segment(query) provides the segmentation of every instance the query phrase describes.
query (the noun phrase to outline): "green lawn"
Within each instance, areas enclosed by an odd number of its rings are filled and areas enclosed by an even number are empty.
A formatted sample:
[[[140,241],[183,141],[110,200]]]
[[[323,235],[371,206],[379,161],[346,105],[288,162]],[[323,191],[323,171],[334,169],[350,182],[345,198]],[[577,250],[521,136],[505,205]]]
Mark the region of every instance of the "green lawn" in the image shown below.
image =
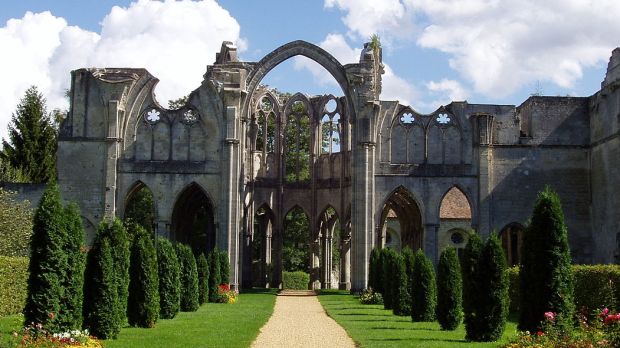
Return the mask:
[[[455,331],[441,331],[438,323],[413,323],[410,317],[401,317],[393,315],[390,310],[384,310],[382,305],[361,305],[357,297],[344,292],[322,292],[318,299],[329,315],[342,326],[357,344],[362,347],[414,347],[418,348],[429,347],[497,347],[516,334],[516,323],[509,322],[501,342],[497,343],[472,343],[464,340],[465,334],[463,324]]]
[[[276,296],[274,291],[254,291],[240,294],[238,302],[234,304],[214,304],[210,303],[202,306],[197,312],[180,313],[172,320],[159,320],[154,329],[143,329],[127,327],[123,328],[117,340],[108,340],[104,342],[106,348],[122,347],[124,348],[141,347],[249,347],[257,336],[260,328],[264,325],[272,314]],[[0,331],[4,339],[14,331],[19,330],[23,317],[19,316],[0,317]],[[0,340],[0,347],[2,347],[2,340]]]

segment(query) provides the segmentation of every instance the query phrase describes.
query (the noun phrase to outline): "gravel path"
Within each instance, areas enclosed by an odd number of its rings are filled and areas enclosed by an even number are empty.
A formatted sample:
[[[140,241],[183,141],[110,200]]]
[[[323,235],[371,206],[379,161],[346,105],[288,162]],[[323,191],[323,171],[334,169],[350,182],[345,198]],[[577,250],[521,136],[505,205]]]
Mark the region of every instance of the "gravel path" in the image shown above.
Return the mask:
[[[274,311],[268,322],[261,329],[259,335],[251,346],[255,348],[274,347],[280,348],[285,347],[349,347],[354,348],[355,344],[342,327],[337,324],[332,318],[328,317],[316,296],[292,296],[277,296]]]

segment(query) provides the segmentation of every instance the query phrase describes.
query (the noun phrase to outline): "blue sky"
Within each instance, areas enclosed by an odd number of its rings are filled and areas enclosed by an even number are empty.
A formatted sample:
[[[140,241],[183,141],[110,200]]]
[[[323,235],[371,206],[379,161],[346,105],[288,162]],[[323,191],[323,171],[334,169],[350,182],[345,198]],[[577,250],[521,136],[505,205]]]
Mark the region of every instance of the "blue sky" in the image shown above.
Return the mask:
[[[23,0],[2,2],[0,6],[0,44],[4,49],[0,73],[4,77],[0,89],[0,136],[6,136],[6,125],[19,99],[30,85],[37,85],[47,97],[50,108],[67,108],[63,93],[69,86],[70,71],[82,67],[145,67],[161,80],[156,90],[160,103],[187,94],[198,86],[207,65],[212,63],[223,39],[237,42],[242,60],[256,61],[286,42],[301,39],[320,45],[344,64],[355,62],[363,45],[374,32],[381,36],[385,69],[382,99],[399,100],[422,112],[430,112],[452,100],[466,100],[471,103],[520,104],[531,94],[588,96],[599,90],[611,51],[620,44],[620,3],[616,0],[549,0],[542,3],[535,0],[325,0],[302,1],[266,0],[261,1],[215,0],[196,1]],[[322,68],[305,58],[294,58],[283,63],[266,76],[264,82],[281,90],[311,94],[340,93],[334,81]]]

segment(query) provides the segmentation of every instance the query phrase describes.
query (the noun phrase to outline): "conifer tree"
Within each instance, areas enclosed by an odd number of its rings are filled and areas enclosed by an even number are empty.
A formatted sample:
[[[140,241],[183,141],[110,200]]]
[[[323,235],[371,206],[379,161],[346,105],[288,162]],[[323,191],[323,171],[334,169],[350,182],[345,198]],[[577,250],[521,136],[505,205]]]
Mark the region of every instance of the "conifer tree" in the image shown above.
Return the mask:
[[[522,262],[520,274],[520,306],[519,329],[524,330],[536,331],[543,320],[545,312],[552,312],[556,314],[556,323],[565,326],[570,326],[574,311],[573,278],[571,270],[571,260],[567,230],[559,197],[551,188],[546,187],[543,191],[539,193],[535,203],[530,223],[526,229],[523,237],[522,252]]]
[[[180,310],[186,312],[192,312],[198,310],[199,306],[198,296],[199,298],[198,279],[196,260],[190,247],[182,244],[177,244],[176,246],[177,256],[179,260],[180,270]]]
[[[378,287],[377,285],[379,273],[382,271],[378,268],[379,266],[380,250],[378,247],[374,247],[370,255],[369,266],[368,287],[373,289],[376,293]]]
[[[471,233],[467,244],[463,252],[463,256],[461,260],[461,266],[463,285],[463,299],[464,321],[466,332],[466,339],[471,341],[475,337],[475,333],[480,331],[481,322],[480,318],[479,309],[482,305],[482,301],[480,295],[480,281],[479,262],[483,247],[482,241],[480,237],[477,233]]]
[[[386,263],[387,258],[388,248],[384,248],[380,249],[379,257],[379,261],[377,266],[378,274],[376,281],[377,287],[376,292],[377,292],[381,293],[384,297],[385,287],[386,275],[384,272],[385,267],[384,266],[385,261]]]
[[[119,307],[117,314],[121,323],[125,323],[127,316],[127,307],[129,279],[130,245],[129,238],[127,231],[119,219],[115,219],[111,221],[103,221],[98,228],[98,234],[102,233],[102,236],[107,236],[113,251],[112,255],[115,274]]]
[[[411,295],[412,299],[411,308],[412,319],[414,322],[435,321],[436,307],[436,285],[435,274],[432,262],[426,257],[423,251],[419,249],[416,254],[413,272],[413,283],[411,289]]]
[[[208,262],[210,267],[209,278],[209,302],[217,302],[218,298],[218,286],[221,284],[220,271],[219,252],[216,247],[210,252]]]
[[[46,101],[36,87],[32,86],[28,89],[18,105],[9,125],[9,141],[2,139],[3,149],[0,155],[10,163],[12,167],[21,170],[33,182],[38,183],[47,182],[56,178],[56,149],[57,143],[55,130],[45,105]]]
[[[160,295],[160,317],[163,319],[173,319],[180,310],[180,266],[176,252],[171,242],[163,237],[157,240],[158,262],[159,289]]]
[[[64,296],[61,302],[61,313],[60,320],[62,320],[62,331],[67,331],[82,328],[82,320],[83,291],[86,256],[84,249],[84,229],[82,223],[79,207],[76,203],[69,203],[65,209],[64,214],[66,229],[66,235],[65,250],[67,257],[67,269],[65,277],[63,281],[64,292]]]
[[[160,309],[159,284],[157,258],[157,254],[150,234],[140,226],[136,225],[137,226],[132,245],[130,261],[130,272],[131,276],[129,286],[127,317],[129,325],[139,327],[149,328],[154,327],[157,321]]]
[[[437,318],[440,325],[443,330],[456,330],[462,319],[462,285],[461,270],[455,248],[447,247],[441,254],[438,266],[437,275],[437,291],[438,295],[437,308]]]
[[[394,309],[394,301],[397,290],[397,288],[394,277],[395,258],[397,257],[397,253],[393,249],[389,248],[385,248],[381,251],[383,255],[382,260],[383,288],[383,293],[384,309]]]
[[[409,284],[404,257],[400,254],[393,253],[396,254],[391,258],[392,262],[394,294],[392,301],[393,303],[393,314],[400,316],[406,316],[411,314],[411,300],[408,288]]]
[[[218,255],[220,264],[220,279],[221,283],[225,283],[228,284],[230,281],[230,266],[229,261],[228,254],[226,251],[222,250],[223,251],[219,251]]]
[[[208,298],[209,290],[209,265],[204,253],[201,253],[197,261],[198,276],[199,298],[199,304],[201,305],[208,302],[209,296]]]
[[[34,216],[33,225],[33,233],[30,246],[31,256],[29,265],[28,294],[24,311],[25,326],[33,322],[44,325],[46,329],[57,332],[62,322],[58,316],[65,293],[64,284],[67,274],[67,255],[65,251],[67,238],[66,233],[65,215],[60,199],[58,184],[52,183],[45,190]]]

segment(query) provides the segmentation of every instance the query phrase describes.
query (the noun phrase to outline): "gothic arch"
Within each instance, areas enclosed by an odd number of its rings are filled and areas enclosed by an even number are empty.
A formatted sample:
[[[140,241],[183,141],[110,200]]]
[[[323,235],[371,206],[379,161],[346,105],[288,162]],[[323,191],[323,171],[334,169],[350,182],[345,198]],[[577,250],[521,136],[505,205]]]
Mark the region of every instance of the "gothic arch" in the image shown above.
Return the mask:
[[[171,226],[171,239],[188,244],[197,252],[208,252],[214,248],[216,244],[215,217],[216,216],[213,201],[206,191],[197,182],[192,182],[181,190],[176,197],[172,213]]]
[[[387,230],[398,225],[401,240],[399,244],[401,247],[406,245],[416,250],[424,247],[423,211],[412,193],[401,185],[391,192],[386,198],[381,208],[381,213],[377,232],[377,245],[383,246],[387,238]],[[393,224],[398,221],[397,225]],[[390,222],[393,222],[390,227]]]
[[[438,217],[441,218],[442,216],[441,207],[446,197],[452,190],[456,190],[462,194],[465,198],[467,201],[468,206],[469,204],[469,219],[473,221],[475,216],[474,211],[474,205],[472,205],[472,201],[466,190],[463,189],[460,185],[456,184],[455,184],[443,192],[436,211]]]

